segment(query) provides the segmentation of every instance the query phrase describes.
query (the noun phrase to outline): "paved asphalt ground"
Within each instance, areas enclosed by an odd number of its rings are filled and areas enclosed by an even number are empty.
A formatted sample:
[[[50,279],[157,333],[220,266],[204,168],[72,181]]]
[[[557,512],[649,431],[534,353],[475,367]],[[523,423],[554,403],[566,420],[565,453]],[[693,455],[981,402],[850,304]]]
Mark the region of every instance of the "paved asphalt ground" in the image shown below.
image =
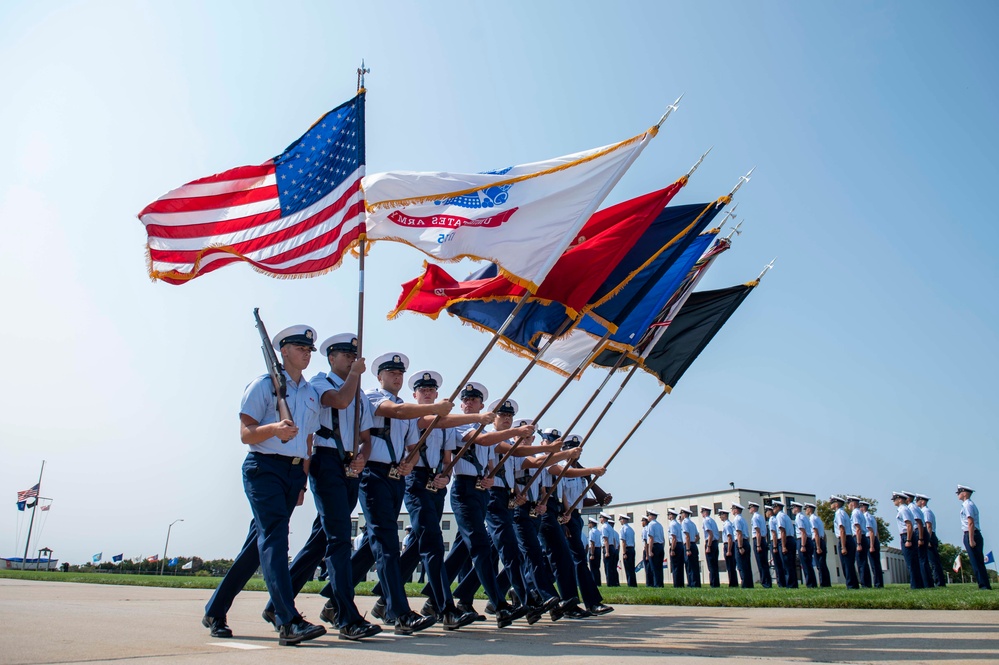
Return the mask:
[[[259,618],[267,596],[260,592],[242,592],[228,617],[235,639],[213,640],[199,622],[210,591],[178,589],[41,582],[0,579],[0,663],[73,663],[127,660],[131,663],[237,663],[241,665],[330,662],[403,663],[515,663],[526,657],[564,663],[662,662],[670,665],[730,663],[999,663],[999,613],[984,611],[831,610],[620,606],[605,618],[551,623],[547,617],[531,628],[522,621],[500,632],[490,621],[445,634],[438,625],[413,637],[395,636],[390,630],[362,643],[339,641],[334,633],[299,647],[278,647],[275,632]],[[301,595],[297,607],[315,622],[323,601],[319,595]],[[371,610],[372,597],[357,597],[361,613]]]

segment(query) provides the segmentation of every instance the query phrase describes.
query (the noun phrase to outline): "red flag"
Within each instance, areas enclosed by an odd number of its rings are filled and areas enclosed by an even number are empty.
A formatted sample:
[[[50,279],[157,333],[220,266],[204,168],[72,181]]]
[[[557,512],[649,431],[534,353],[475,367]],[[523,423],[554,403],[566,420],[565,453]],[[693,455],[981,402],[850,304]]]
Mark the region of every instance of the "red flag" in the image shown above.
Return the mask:
[[[592,296],[659,214],[688,180],[685,176],[666,188],[620,203],[594,213],[540,285],[532,300],[543,302],[556,302],[564,305],[569,316],[577,316]],[[426,263],[423,275],[404,284],[402,293],[395,309],[388,317],[393,318],[403,311],[410,311],[436,318],[443,309],[456,302],[464,301],[519,300],[526,291],[501,275],[490,279],[459,282],[438,266]]]

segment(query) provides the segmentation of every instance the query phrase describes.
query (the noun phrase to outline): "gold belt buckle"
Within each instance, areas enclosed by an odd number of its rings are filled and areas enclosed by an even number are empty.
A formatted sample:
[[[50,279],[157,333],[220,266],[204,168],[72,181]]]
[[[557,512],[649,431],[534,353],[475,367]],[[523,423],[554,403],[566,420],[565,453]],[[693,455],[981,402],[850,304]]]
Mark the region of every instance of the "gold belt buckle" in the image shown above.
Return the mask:
[[[294,457],[292,461],[293,466],[294,465],[297,465],[301,463],[302,462],[302,458],[296,457]]]

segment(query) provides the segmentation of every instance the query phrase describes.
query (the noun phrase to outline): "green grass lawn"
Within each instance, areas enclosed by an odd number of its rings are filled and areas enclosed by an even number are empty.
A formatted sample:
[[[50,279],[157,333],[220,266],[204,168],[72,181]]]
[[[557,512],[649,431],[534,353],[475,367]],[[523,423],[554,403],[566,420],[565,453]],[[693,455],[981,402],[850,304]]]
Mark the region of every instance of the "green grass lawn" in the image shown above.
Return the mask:
[[[907,585],[891,585],[884,589],[848,590],[842,586],[825,589],[736,588],[660,589],[618,587],[614,588],[600,587],[606,603],[612,604],[749,607],[892,609],[999,610],[999,591],[980,591],[975,584],[953,584],[943,589],[910,590]],[[214,589],[221,578],[185,576],[129,575],[86,573],[0,571],[0,578],[84,583],[207,589]],[[266,591],[263,579],[255,576],[245,588],[249,590]],[[364,582],[356,588],[357,595],[370,595],[374,583]],[[305,586],[304,592],[318,593],[323,583],[314,581]],[[411,597],[419,596],[420,584],[408,584],[407,591]]]

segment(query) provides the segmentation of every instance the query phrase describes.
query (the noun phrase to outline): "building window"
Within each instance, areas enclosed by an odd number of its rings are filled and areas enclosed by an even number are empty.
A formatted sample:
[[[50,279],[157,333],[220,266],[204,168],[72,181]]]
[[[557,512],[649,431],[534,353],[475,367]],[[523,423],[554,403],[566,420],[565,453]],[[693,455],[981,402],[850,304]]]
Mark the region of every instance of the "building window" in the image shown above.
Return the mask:
[[[352,520],[351,523],[351,533],[352,537],[356,536],[358,532],[358,521],[356,520]]]
[[[795,497],[791,496],[787,496],[785,501],[787,506],[790,506],[790,503],[796,501]]]
[[[690,512],[692,516],[698,514],[698,509],[697,505],[690,505],[689,508]]]
[[[715,502],[714,505],[714,511],[717,515],[717,512],[723,508],[723,504],[720,502]]]
[[[451,529],[450,521],[448,520],[443,520],[441,523],[441,527],[443,531],[447,531]]]
[[[450,548],[451,544],[447,542],[444,542],[444,551],[447,552],[451,549]]]
[[[404,528],[404,524],[403,521],[399,520],[398,522],[397,520],[397,530],[401,530]]]

